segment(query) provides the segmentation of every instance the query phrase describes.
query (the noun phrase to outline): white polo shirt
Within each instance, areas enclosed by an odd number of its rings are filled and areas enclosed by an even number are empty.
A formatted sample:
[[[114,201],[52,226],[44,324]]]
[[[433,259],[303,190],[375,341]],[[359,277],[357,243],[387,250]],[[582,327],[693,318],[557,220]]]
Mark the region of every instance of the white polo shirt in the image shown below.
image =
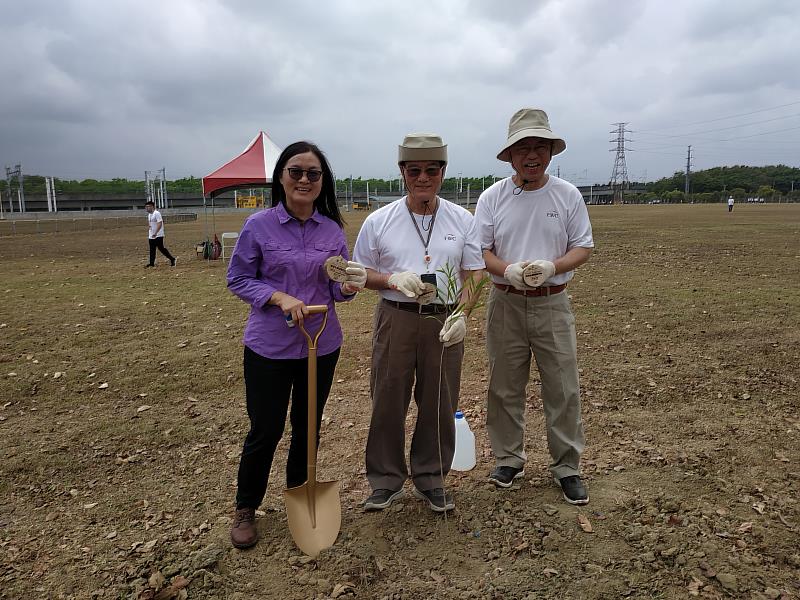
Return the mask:
[[[157,237],[164,237],[164,233],[163,218],[158,210],[154,210],[153,212],[148,214],[149,234],[149,238],[153,239]],[[161,228],[156,234],[156,228],[159,222],[163,224]]]
[[[427,241],[431,215],[422,216],[409,213],[405,196],[370,214],[363,224],[356,241],[352,258],[368,268],[381,273],[393,273],[411,271],[418,274],[433,273],[437,275],[437,287],[448,303],[458,303],[458,298],[446,298],[447,278],[440,270],[448,263],[455,272],[458,289],[461,285],[460,271],[480,270],[485,267],[476,233],[472,214],[464,208],[441,198],[433,225],[428,250],[431,260],[427,265],[425,261],[425,247],[414,225],[413,218],[423,238]],[[413,301],[401,292],[394,290],[379,290],[380,297],[390,300],[405,302]]]
[[[500,259],[510,263],[528,260],[554,260],[563,256],[570,249],[575,247],[594,248],[594,243],[587,208],[579,190],[569,182],[550,175],[548,181],[541,189],[512,194],[516,186],[511,178],[500,180],[484,191],[480,196],[476,207],[475,222],[482,250],[489,249]],[[567,282],[574,276],[572,271],[555,275],[546,281],[545,285],[559,285]],[[492,274],[492,280],[498,283],[509,284],[506,279]]]

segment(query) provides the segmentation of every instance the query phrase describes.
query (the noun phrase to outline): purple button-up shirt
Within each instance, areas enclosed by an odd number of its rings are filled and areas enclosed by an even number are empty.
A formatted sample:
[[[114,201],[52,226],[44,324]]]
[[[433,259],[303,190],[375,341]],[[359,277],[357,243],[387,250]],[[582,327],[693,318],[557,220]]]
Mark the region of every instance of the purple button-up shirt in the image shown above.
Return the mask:
[[[298,327],[288,328],[283,311],[277,306],[267,304],[274,292],[279,291],[301,300],[307,305],[328,305],[328,323],[318,342],[318,355],[331,353],[341,346],[343,335],[335,310],[334,301],[344,301],[353,298],[342,293],[340,284],[329,280],[323,268],[324,261],[333,255],[349,256],[343,230],[332,220],[315,211],[307,221],[301,222],[290,215],[282,203],[275,207],[264,210],[247,217],[230,260],[227,276],[227,287],[237,296],[252,306],[244,334],[244,344],[259,355],[275,359],[294,359],[307,357],[307,341]],[[323,315],[316,314],[305,317],[306,330],[313,336],[321,324]]]

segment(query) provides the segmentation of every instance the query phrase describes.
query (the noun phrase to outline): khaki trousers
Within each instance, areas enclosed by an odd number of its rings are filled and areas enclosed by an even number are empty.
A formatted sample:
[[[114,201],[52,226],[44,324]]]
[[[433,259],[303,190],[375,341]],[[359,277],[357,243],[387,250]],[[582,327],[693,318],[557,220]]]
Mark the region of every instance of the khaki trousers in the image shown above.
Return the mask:
[[[418,413],[410,448],[411,477],[416,488],[422,491],[443,486],[443,482],[452,462],[455,442],[454,413],[458,404],[463,347],[463,342],[445,349],[438,338],[445,314],[426,315],[399,309],[381,300],[375,311],[371,376],[372,414],[366,450],[366,468],[368,481],[373,490],[381,489],[400,490],[409,474],[405,458],[405,422],[413,391]]]
[[[548,447],[551,457],[550,470],[556,478],[579,474],[579,461],[585,443],[580,404],[575,321],[566,291],[550,296],[530,297],[504,292],[493,287],[490,294],[487,312],[487,345],[490,373],[488,396],[487,427],[497,466],[523,467],[527,459],[524,447],[526,387],[529,380],[531,356],[535,358],[542,384],[541,388],[546,424]]]

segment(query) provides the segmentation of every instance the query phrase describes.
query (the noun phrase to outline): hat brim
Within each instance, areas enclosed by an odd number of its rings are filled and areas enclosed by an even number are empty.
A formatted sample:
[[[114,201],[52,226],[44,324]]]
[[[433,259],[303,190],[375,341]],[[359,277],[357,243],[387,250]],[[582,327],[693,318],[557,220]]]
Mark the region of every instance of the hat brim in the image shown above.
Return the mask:
[[[506,144],[497,156],[497,159],[506,162],[511,162],[510,151],[510,147],[521,140],[530,137],[537,137],[545,139],[553,140],[553,146],[552,157],[561,153],[566,150],[566,141],[558,137],[550,131],[545,129],[537,129],[524,129],[517,132],[509,138]]]
[[[440,147],[426,148],[410,148],[402,146],[398,146],[398,163],[414,161],[437,161],[447,163],[447,144]]]

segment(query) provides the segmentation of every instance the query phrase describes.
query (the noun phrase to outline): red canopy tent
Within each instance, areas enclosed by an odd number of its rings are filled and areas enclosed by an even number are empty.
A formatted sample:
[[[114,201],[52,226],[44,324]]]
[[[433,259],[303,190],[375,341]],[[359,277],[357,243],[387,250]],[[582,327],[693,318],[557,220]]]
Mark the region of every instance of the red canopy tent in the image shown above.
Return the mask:
[[[206,209],[206,197],[211,197],[212,217],[212,229],[215,229],[215,211],[214,200],[215,196],[231,190],[255,186],[264,186],[271,183],[274,169],[281,152],[280,148],[274,143],[264,131],[260,131],[243,152],[213,172],[202,179],[203,200],[206,225],[206,244],[210,243],[208,239],[208,221]]]
[[[281,150],[269,137],[265,132],[261,131],[251,142],[243,152],[227,163],[202,179],[203,195],[213,197],[230,190],[257,185],[264,185],[272,181],[271,177],[280,154]]]

